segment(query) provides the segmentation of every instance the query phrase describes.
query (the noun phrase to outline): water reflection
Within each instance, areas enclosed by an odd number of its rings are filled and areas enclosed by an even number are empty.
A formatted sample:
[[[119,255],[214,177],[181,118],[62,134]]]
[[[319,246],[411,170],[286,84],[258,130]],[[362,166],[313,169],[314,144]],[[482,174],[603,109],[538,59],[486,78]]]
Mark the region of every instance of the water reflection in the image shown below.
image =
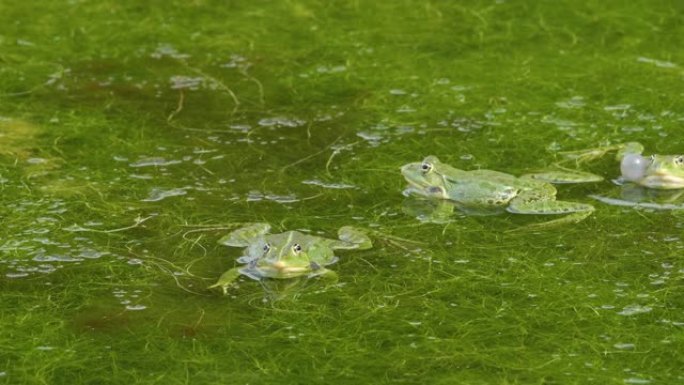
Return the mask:
[[[604,195],[594,194],[588,195],[592,198],[609,205],[660,210],[673,210],[684,209],[684,189],[674,190],[660,190],[647,188],[634,184],[628,183],[623,185],[619,185],[618,188]]]
[[[300,276],[286,279],[276,279],[264,278],[257,280],[263,289],[263,295],[260,300],[263,302],[276,302],[281,301],[296,300],[302,295],[309,295],[323,292],[339,285],[333,280],[317,277]]]
[[[467,216],[487,216],[500,214],[505,212],[505,208],[501,207],[477,207],[477,208],[460,205],[452,201],[427,199],[408,197],[402,204],[402,211],[408,215],[414,217],[422,222],[433,223],[447,223],[459,218]]]

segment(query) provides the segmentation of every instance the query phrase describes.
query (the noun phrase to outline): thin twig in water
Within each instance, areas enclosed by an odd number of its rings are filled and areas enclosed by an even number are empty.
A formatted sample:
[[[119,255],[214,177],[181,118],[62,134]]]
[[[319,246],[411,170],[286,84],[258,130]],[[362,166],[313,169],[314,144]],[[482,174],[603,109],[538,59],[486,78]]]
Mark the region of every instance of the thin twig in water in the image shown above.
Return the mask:
[[[353,147],[355,145],[359,143],[359,141],[348,144],[340,148],[334,150],[327,161],[325,167],[326,173],[331,176],[331,174],[329,169],[333,159],[336,155],[340,153],[342,149],[349,149]]]
[[[234,107],[231,114],[235,114],[238,110],[240,103],[235,93],[224,83],[218,79],[212,76],[197,68],[193,67],[189,65],[183,59],[178,61],[190,70],[203,77],[211,81],[221,89],[229,94],[232,99],[234,103]]]
[[[127,230],[138,227],[142,223],[154,217],[153,215],[143,218],[139,216],[135,219],[135,223],[132,225],[120,228],[107,230],[100,230],[88,228],[84,228],[79,226],[76,230],[66,230],[68,231],[85,232],[108,233],[113,233]]]
[[[262,83],[259,80],[252,76],[248,74],[246,69],[241,69],[239,72],[249,80],[254,82],[257,86],[259,91],[259,100],[262,106],[263,104],[264,106],[264,91]]]
[[[179,90],[179,98],[178,102],[177,107],[167,118],[167,122],[169,123],[173,120],[176,115],[182,111],[184,103],[184,94],[183,89]]]
[[[281,170],[282,171],[286,169],[297,165],[306,161],[323,153],[327,151],[336,143],[343,137],[341,136],[337,138],[332,142],[321,150],[315,153],[309,155],[294,162],[282,167]]]
[[[149,263],[156,265],[159,269],[163,271],[172,277],[176,283],[176,285],[180,288],[185,291],[196,295],[207,296],[209,296],[207,294],[203,294],[189,289],[181,284],[177,276],[171,271],[157,263],[149,261],[151,262]]]

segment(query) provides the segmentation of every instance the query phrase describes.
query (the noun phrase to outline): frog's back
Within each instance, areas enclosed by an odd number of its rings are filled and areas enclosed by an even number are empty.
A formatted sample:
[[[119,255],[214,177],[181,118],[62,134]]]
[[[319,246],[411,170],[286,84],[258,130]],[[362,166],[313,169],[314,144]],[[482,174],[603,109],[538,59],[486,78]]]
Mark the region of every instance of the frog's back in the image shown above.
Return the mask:
[[[517,195],[518,189],[512,184],[501,182],[487,178],[466,178],[455,181],[449,181],[447,188],[449,199],[466,206],[501,206],[506,204]]]
[[[478,170],[472,170],[468,172],[469,177],[474,178],[480,178],[488,180],[494,182],[505,184],[514,184],[518,179],[516,176],[506,173],[498,171],[485,169],[480,169]]]

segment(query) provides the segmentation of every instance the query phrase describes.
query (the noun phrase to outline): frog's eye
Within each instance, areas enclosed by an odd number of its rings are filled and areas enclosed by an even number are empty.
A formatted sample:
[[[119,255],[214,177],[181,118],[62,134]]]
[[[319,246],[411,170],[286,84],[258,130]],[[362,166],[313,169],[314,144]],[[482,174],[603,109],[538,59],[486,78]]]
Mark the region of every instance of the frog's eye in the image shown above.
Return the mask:
[[[301,245],[297,244],[294,244],[292,248],[293,248],[294,253],[297,254],[297,253],[301,252],[302,248]]]
[[[431,171],[433,169],[433,165],[432,164],[427,162],[423,162],[421,165],[421,170],[423,173],[427,173]]]
[[[266,252],[268,252],[270,250],[270,246],[269,244],[265,244],[263,247],[263,251]]]
[[[684,157],[683,155],[679,155],[674,158],[674,161],[675,165],[680,166],[684,165]]]

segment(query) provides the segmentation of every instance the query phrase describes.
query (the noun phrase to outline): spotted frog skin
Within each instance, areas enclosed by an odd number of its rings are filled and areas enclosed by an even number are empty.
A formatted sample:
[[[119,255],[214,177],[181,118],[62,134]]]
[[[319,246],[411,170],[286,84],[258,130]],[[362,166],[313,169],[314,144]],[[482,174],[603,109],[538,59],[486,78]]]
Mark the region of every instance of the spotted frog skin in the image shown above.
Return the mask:
[[[616,151],[616,160],[620,163],[621,176],[617,181],[621,183],[628,182],[651,189],[668,190],[684,188],[684,155],[644,155],[644,146],[637,142],[629,142],[619,144],[584,150],[567,152],[563,154],[577,163],[581,163],[598,158],[609,152]]]
[[[267,278],[284,279],[305,276],[326,276],[335,278],[336,274],[325,267],[336,262],[338,258],[334,254],[334,250],[349,249],[368,249],[372,247],[371,240],[361,231],[350,226],[341,227],[338,232],[338,239],[330,239],[295,231],[289,231],[269,235],[270,225],[263,223],[257,223],[236,230],[219,240],[221,244],[236,247],[244,247],[243,255],[236,260],[244,266],[233,268],[225,272],[211,288],[221,288],[225,294],[241,274],[256,280]]]
[[[579,221],[590,215],[594,208],[588,204],[556,200],[556,188],[544,180],[568,181],[579,182],[577,173],[550,172],[542,174],[531,174],[518,177],[506,173],[484,169],[468,171],[458,169],[441,162],[434,156],[428,156],[423,161],[404,165],[401,169],[401,173],[409,184],[409,192],[426,197],[453,201],[464,208],[481,207],[503,207],[506,211],[517,214],[549,214],[558,215],[567,214],[566,217],[544,223],[553,224]]]
[[[684,155],[655,155],[646,156],[642,155],[643,151],[643,146],[635,141],[624,145],[618,152],[618,157],[620,161],[621,177],[622,181],[631,182],[647,188],[668,190],[671,189],[680,189],[684,188]]]

